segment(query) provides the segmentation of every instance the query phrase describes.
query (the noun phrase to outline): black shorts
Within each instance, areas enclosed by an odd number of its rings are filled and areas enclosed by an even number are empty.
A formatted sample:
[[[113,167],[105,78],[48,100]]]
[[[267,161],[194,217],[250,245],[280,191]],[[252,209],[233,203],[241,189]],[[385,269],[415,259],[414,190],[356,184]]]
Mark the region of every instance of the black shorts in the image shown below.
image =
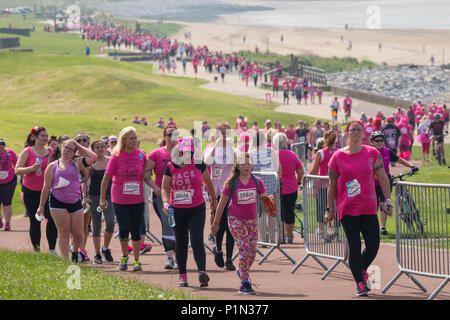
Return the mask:
[[[293,224],[295,223],[294,210],[296,202],[298,196],[298,192],[296,191],[290,194],[281,195],[281,221],[282,221],[287,224]]]
[[[17,183],[17,176],[13,176],[15,177],[9,182],[5,184],[0,184],[0,205],[3,204],[3,206],[10,206],[14,195]]]
[[[60,201],[57,199],[51,194],[50,193],[49,202],[50,206],[50,210],[54,209],[58,210],[62,209],[66,210],[71,214],[75,213],[83,209],[82,203],[80,198],[77,202],[76,202],[72,204],[65,203]]]
[[[434,138],[436,143],[442,143],[444,142],[443,135],[435,135]]]

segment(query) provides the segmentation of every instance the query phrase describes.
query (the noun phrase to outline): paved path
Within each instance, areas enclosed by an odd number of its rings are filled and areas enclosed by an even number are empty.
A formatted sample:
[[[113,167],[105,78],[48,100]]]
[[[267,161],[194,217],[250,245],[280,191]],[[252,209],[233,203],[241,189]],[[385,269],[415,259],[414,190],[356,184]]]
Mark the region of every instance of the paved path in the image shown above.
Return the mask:
[[[416,277],[429,291],[424,293],[416,287],[404,274],[386,294],[382,294],[380,290],[391,280],[398,271],[396,261],[395,246],[391,244],[382,244],[373,265],[380,267],[380,278],[379,289],[374,289],[368,298],[355,298],[355,285],[350,271],[341,263],[325,280],[321,280],[321,276],[325,271],[311,258],[293,274],[289,273],[294,265],[277,250],[262,265],[254,264],[250,273],[253,282],[257,284],[256,296],[243,296],[238,294],[239,281],[235,272],[222,270],[215,265],[212,253],[207,250],[207,271],[211,279],[210,284],[207,288],[199,288],[195,264],[191,249],[189,253],[188,264],[188,279],[190,287],[176,289],[184,292],[205,297],[209,299],[250,300],[257,300],[261,299],[274,300],[306,299],[311,300],[341,300],[364,299],[375,300],[412,299],[425,300],[437,287],[442,280],[422,277]],[[138,274],[131,271],[118,272],[117,263],[111,264],[95,265],[88,263],[92,267],[99,268],[110,274],[137,278],[145,283],[158,285],[165,288],[177,288],[178,275],[176,271],[163,270],[163,265],[166,259],[162,245],[154,243],[152,251],[142,257],[143,271]],[[0,231],[0,246],[19,251],[24,250],[31,252],[32,248],[28,233],[29,220],[22,217],[13,217],[12,226],[13,230],[9,232]],[[297,234],[293,244],[283,246],[296,262],[305,256],[304,240]],[[160,223],[151,207],[150,218],[151,231],[160,238]],[[118,239],[113,239],[111,247],[114,260],[119,262],[120,246]],[[450,300],[450,286],[447,285],[435,300]],[[48,252],[44,226],[42,226],[43,236],[41,243],[43,252]],[[87,251],[92,259],[93,253],[92,237],[89,237]],[[334,262],[323,258],[324,263],[329,267]],[[208,227],[205,227],[205,238],[208,233]],[[260,248],[264,253],[269,249]]]

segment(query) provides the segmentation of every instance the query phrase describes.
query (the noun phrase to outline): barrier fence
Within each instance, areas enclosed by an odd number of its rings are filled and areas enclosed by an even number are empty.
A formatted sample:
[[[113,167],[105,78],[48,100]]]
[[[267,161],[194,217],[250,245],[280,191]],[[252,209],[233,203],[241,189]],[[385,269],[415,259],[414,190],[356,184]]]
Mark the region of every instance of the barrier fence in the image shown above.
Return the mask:
[[[450,213],[450,185],[438,184],[426,184],[414,183],[399,181],[395,191],[396,240],[396,257],[399,271],[381,292],[385,293],[397,281],[402,274],[406,274],[423,292],[428,291],[413,275],[445,279],[427,299],[432,299],[443,289],[450,279],[449,231]]]
[[[263,247],[271,247],[264,255],[258,248],[257,250],[258,254],[262,256],[258,263],[260,265],[277,249],[295,265],[295,260],[282,248],[280,246],[284,231],[282,226],[281,217],[281,200],[280,181],[276,172],[253,172],[253,174],[261,179],[266,189],[266,194],[268,195],[272,194],[276,197],[277,210],[277,214],[274,218],[267,213],[263,204],[258,196],[257,203],[258,225],[258,245]],[[233,257],[234,260],[238,255],[238,252]]]
[[[291,151],[295,152],[298,157],[300,160],[304,168],[305,167],[306,169],[307,163],[307,157],[306,146],[305,142],[295,142],[294,144],[293,142],[290,146]]]
[[[303,205],[304,217],[303,221],[304,225],[304,239],[306,254],[295,266],[290,272],[293,273],[310,257],[317,261],[326,272],[323,274],[321,279],[324,280],[337,266],[341,262],[349,267],[346,261],[348,257],[348,246],[343,229],[336,218],[333,222],[331,226],[324,225],[323,220],[327,206],[328,176],[304,175],[302,183],[303,187]],[[318,258],[325,258],[334,260],[333,265],[329,268]]]

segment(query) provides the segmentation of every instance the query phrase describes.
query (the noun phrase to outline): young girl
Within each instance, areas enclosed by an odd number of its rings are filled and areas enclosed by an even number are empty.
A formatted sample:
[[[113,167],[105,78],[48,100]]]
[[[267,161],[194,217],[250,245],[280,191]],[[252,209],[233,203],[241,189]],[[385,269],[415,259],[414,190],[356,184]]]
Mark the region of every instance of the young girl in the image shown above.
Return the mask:
[[[248,153],[241,153],[238,157],[234,165],[230,176],[225,183],[215,217],[214,221],[211,226],[211,233],[216,234],[219,229],[219,225],[221,217],[225,208],[229,202],[228,213],[228,223],[231,232],[239,249],[239,268],[237,272],[241,282],[239,293],[244,294],[256,294],[249,283],[249,271],[256,257],[258,236],[257,225],[257,207],[256,203],[258,193],[261,198],[266,197],[264,185],[260,179],[252,175],[253,165],[251,157]],[[230,192],[234,189],[232,194]]]
[[[316,95],[318,98],[319,105],[320,104],[322,104],[322,98],[323,92],[320,86],[319,85],[316,89]]]

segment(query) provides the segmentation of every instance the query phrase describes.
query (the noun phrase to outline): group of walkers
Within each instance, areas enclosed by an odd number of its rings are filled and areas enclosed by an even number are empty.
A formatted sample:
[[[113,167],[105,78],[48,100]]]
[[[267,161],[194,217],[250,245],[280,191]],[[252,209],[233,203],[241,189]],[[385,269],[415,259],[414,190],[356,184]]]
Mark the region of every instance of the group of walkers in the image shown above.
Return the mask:
[[[301,104],[303,99],[304,104],[307,105],[309,99],[311,104],[315,104],[315,99],[317,96],[318,104],[322,104],[322,99],[323,91],[320,86],[315,86],[312,81],[308,80],[306,76],[300,79],[294,77],[291,79],[285,79],[281,84],[281,76],[277,73],[273,74],[271,79],[272,83],[273,96],[278,98],[278,93],[280,90],[280,86],[283,93],[283,104],[289,104],[289,96],[295,97],[297,104]]]

